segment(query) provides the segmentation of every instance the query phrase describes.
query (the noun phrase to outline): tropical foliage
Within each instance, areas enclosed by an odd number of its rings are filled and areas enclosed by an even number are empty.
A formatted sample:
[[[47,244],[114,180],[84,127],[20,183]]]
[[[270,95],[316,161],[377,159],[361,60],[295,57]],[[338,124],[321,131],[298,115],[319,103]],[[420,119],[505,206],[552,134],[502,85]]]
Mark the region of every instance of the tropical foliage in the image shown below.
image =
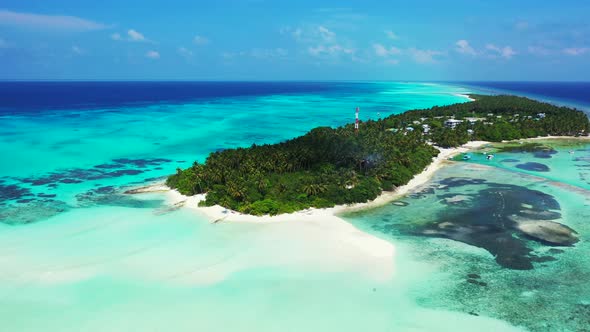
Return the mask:
[[[587,115],[581,111],[540,102],[526,98],[513,96],[495,96],[471,95],[477,101],[421,110],[410,111],[398,116],[389,117],[386,121],[386,126],[394,127],[406,124],[410,124],[417,119],[426,119],[420,124],[428,124],[431,129],[429,133],[431,141],[442,147],[451,147],[460,145],[473,140],[481,140],[494,142],[551,135],[560,136],[572,136],[587,135],[590,131],[590,126]],[[445,126],[444,122],[451,118],[464,121],[453,129]],[[423,130],[422,126],[416,126],[416,130]]]
[[[588,118],[581,112],[513,96],[475,96],[477,100],[472,102],[428,109],[411,111],[380,120],[361,122],[359,132],[355,133],[353,124],[337,128],[319,127],[302,136],[277,144],[240,148],[211,153],[204,164],[196,162],[189,169],[179,170],[167,180],[167,184],[186,195],[207,193],[206,199],[202,204],[209,206],[218,204],[231,209],[254,215],[287,213],[311,207],[321,208],[366,201],[374,199],[384,190],[391,190],[406,183],[416,174],[421,172],[439,152],[431,145],[456,146],[471,140],[486,140],[495,141],[545,135],[576,135],[588,133],[590,129]],[[445,126],[444,122],[451,117],[456,119],[479,118],[477,122],[471,124],[466,120],[453,129]],[[425,133],[424,124],[431,129]]]

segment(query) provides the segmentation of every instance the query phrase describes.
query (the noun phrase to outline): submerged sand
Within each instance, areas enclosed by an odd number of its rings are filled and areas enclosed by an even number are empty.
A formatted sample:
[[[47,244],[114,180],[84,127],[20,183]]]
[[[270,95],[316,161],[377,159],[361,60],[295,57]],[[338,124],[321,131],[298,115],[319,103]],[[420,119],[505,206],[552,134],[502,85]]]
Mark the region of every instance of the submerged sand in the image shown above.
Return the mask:
[[[315,244],[322,243],[325,247],[321,252],[331,251],[333,255],[330,262],[323,262],[319,264],[341,264],[341,266],[353,265],[357,267],[367,275],[376,280],[386,280],[392,278],[394,272],[392,263],[395,255],[395,249],[392,243],[360,231],[352,225],[338,216],[352,211],[377,207],[391,202],[407,194],[412,190],[424,184],[442,167],[454,156],[488,144],[484,141],[474,141],[457,148],[445,149],[439,148],[440,153],[424,171],[413,178],[409,183],[390,192],[385,192],[373,201],[349,205],[342,205],[331,208],[321,209],[312,208],[294,213],[274,216],[253,216],[232,211],[218,205],[210,207],[200,207],[198,203],[205,199],[205,195],[186,196],[173,189],[165,192],[169,206],[181,206],[199,213],[213,223],[246,223],[250,222],[263,225],[272,224],[272,228],[266,228],[276,234],[268,235],[275,239],[282,239],[287,237],[293,240],[298,237],[309,244]],[[161,183],[150,187],[141,188],[134,193],[162,192],[165,187]],[[322,257],[315,254],[319,251],[315,249],[309,252],[317,258]],[[300,257],[306,257],[299,252]]]
[[[479,142],[457,149],[444,150],[425,171],[394,193],[387,193],[374,202],[330,209],[314,209],[286,215],[257,217],[235,213],[220,207],[200,208],[197,203],[203,196],[187,197],[159,186],[133,197],[148,200],[164,196],[168,202],[161,210],[114,207],[94,208],[91,215],[81,208],[58,215],[52,220],[0,233],[0,262],[3,272],[0,276],[0,315],[7,326],[19,331],[124,331],[128,330],[221,331],[235,330],[248,331],[357,331],[363,329],[374,331],[514,331],[521,330],[496,319],[443,310],[426,309],[417,302],[412,288],[422,282],[437,267],[412,260],[403,247],[359,230],[337,215],[352,209],[375,206],[405,194],[425,182],[453,155],[485,143]]]

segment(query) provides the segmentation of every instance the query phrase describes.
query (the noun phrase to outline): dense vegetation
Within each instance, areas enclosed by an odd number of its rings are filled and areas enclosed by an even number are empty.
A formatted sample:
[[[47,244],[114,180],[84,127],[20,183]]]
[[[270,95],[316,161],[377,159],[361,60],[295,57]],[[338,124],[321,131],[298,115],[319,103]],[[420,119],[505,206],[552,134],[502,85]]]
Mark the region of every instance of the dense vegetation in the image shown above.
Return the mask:
[[[587,135],[590,131],[590,125],[587,115],[581,111],[540,102],[526,98],[513,96],[496,96],[470,95],[477,101],[440,107],[436,107],[426,110],[414,110],[384,119],[386,127],[399,128],[410,125],[416,130],[423,131],[422,123],[430,126],[429,139],[437,145],[443,147],[452,147],[461,145],[469,141],[480,140],[496,142],[500,141],[551,135],[558,136],[572,136]],[[450,118],[465,120],[454,129],[445,127],[444,122]],[[419,126],[412,122],[426,118]],[[465,119],[479,119],[472,124]]]
[[[287,213],[311,207],[320,208],[371,200],[375,198],[384,190],[390,190],[406,183],[416,174],[421,172],[439,152],[431,144],[447,147],[460,145],[470,140],[486,140],[493,141],[551,135],[586,135],[590,130],[590,124],[585,114],[579,111],[512,96],[474,96],[477,101],[423,110],[416,110],[378,120],[361,122],[359,132],[355,133],[353,124],[337,128],[320,127],[313,129],[307,134],[282,143],[233,149],[211,153],[204,164],[196,162],[188,169],[178,171],[167,180],[168,185],[186,195],[208,193],[203,204],[209,206],[217,204],[241,212],[258,215]],[[445,121],[451,118],[464,121],[451,128],[445,125]]]

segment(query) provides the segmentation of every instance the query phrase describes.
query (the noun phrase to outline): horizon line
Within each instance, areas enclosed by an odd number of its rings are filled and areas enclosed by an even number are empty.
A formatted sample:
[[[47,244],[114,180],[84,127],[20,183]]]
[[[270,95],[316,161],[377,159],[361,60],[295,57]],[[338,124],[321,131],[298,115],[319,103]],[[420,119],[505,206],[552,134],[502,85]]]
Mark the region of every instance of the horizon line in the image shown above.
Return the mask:
[[[258,80],[222,79],[0,79],[0,83],[21,82],[84,82],[144,82],[148,83],[151,82],[155,83],[160,82],[164,83],[169,82],[196,82],[224,82],[247,83],[282,82],[339,82],[344,83],[349,82],[358,82],[369,83],[373,82],[410,83],[479,83],[481,82],[492,83],[496,82],[501,83],[584,83],[590,83],[590,80],[402,80],[344,80],[338,79],[334,80],[326,79],[317,80],[311,79],[280,79]]]

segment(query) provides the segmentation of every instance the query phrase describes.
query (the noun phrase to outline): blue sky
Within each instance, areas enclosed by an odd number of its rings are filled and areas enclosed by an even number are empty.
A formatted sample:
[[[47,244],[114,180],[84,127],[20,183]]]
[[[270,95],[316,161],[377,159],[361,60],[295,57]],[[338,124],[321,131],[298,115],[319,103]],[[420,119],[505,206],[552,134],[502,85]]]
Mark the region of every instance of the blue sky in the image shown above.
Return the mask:
[[[0,0],[0,79],[94,79],[140,80],[144,79],[213,80],[590,80],[590,0],[534,1],[483,0],[343,1],[304,0],[292,1],[236,0],[197,1],[111,0],[90,1],[80,0]]]

